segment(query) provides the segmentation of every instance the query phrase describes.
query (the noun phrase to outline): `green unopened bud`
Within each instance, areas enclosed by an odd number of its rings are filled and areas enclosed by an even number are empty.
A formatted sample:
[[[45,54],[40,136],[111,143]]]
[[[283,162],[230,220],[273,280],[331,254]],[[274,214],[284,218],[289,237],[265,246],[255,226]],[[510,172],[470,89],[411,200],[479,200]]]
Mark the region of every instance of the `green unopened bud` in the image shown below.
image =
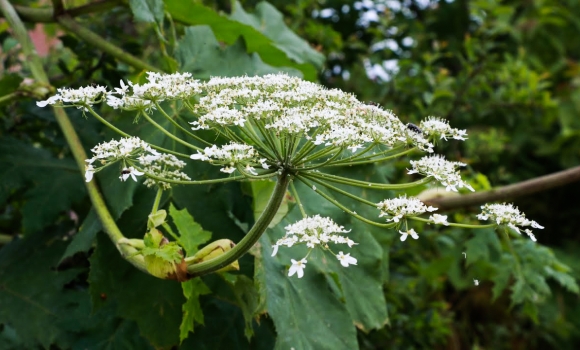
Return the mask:
[[[149,215],[148,220],[148,228],[154,228],[159,226],[163,224],[165,221],[167,215],[166,211],[162,209],[163,210],[158,210],[158,211]]]

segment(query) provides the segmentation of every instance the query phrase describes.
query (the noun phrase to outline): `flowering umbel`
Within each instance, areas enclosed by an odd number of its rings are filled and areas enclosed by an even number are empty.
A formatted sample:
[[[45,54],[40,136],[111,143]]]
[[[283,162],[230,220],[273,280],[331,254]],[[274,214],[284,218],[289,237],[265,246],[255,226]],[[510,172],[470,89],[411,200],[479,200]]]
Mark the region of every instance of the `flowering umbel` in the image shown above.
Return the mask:
[[[433,154],[436,144],[444,140],[467,140],[467,131],[453,128],[443,118],[429,117],[418,124],[404,123],[391,111],[361,102],[352,94],[283,74],[248,77],[214,77],[206,81],[197,80],[189,73],[163,74],[148,71],[144,84],[121,81],[119,86],[111,90],[101,86],[58,89],[58,94],[36,104],[40,107],[59,107],[74,106],[93,116],[121,135],[120,139],[101,143],[92,149],[93,156],[86,160],[85,181],[92,181],[94,174],[117,163],[120,181],[137,181],[145,177],[144,185],[158,188],[157,202],[161,197],[161,192],[174,184],[185,185],[211,184],[237,180],[276,178],[277,182],[274,198],[279,198],[263,211],[264,217],[274,217],[290,181],[300,182],[339,209],[370,224],[400,232],[400,241],[419,238],[419,234],[408,224],[413,220],[445,226],[462,226],[448,221],[448,215],[431,214],[438,209],[421,202],[418,198],[402,195],[375,203],[335,185],[361,187],[367,190],[402,190],[435,182],[444,186],[447,191],[474,190],[472,186],[460,176],[458,169],[467,164],[445,160],[444,156]],[[359,260],[342,250],[334,251],[339,244],[352,248],[357,244],[346,235],[350,232],[330,218],[308,213],[300,206],[303,219],[286,227],[286,234],[272,246],[274,256],[283,248],[305,245],[309,252],[300,259],[290,259],[289,276],[303,277],[310,252],[315,249],[331,252],[342,267],[356,266]],[[405,184],[375,183],[329,173],[331,168],[388,162],[413,152],[426,152],[431,154],[411,162],[408,173],[424,176],[421,180]],[[136,122],[146,119],[156,130],[151,135],[164,135],[163,145],[172,144],[170,150],[125,133],[112,125],[94,109],[101,102],[118,111],[134,111],[137,115]],[[478,218],[519,231],[519,227],[543,228],[528,219],[511,205],[486,205]],[[240,246],[247,251],[269,225],[262,223],[248,233],[249,244],[232,247],[215,259],[203,263],[211,273],[233,261],[223,262],[236,254]],[[337,199],[345,196],[379,211],[379,223],[363,217]],[[201,161],[220,168],[218,172],[195,172],[199,178],[192,181],[183,169],[197,169]],[[293,194],[299,203],[299,191],[293,189]],[[193,266],[200,262],[182,258]],[[535,241],[530,229],[523,230]],[[204,178],[209,174],[217,174],[217,178]],[[160,123],[157,118],[164,119],[166,123]]]

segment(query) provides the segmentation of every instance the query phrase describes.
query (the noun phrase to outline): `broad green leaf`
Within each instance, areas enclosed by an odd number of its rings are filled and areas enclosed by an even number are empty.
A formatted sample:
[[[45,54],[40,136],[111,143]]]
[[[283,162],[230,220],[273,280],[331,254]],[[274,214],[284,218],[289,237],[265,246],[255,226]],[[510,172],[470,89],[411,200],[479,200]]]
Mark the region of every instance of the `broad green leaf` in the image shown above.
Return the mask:
[[[160,280],[137,270],[131,265],[120,257],[117,250],[105,235],[98,235],[97,240],[97,247],[90,260],[91,268],[89,276],[90,290],[94,308],[98,310],[110,303],[117,305],[116,315],[122,318],[135,321],[139,328],[140,334],[147,339],[156,347],[170,347],[179,343],[179,328],[181,321],[181,306],[185,301],[179,284],[174,281]],[[142,215],[143,229],[147,215]],[[128,213],[135,215],[133,207]],[[101,299],[102,294],[107,296],[105,300]]]
[[[204,317],[199,300],[199,296],[211,293],[211,290],[204,284],[200,277],[181,283],[186,302],[182,305],[183,316],[180,328],[180,342],[187,338],[190,332],[194,333],[194,322],[204,325]]]
[[[224,49],[221,44],[217,41],[210,27],[206,26],[186,27],[185,34],[180,40],[178,49],[176,51],[176,57],[180,65],[180,70],[190,72],[198,79],[208,79],[212,76],[220,76],[259,75],[272,74],[280,72],[286,72],[291,75],[300,76],[300,72],[292,68],[281,68],[270,66],[263,62],[257,54],[247,54],[245,44],[242,38]]]
[[[174,205],[170,203],[169,213],[173,222],[177,228],[179,233],[179,243],[186,251],[186,256],[193,256],[198,251],[198,247],[211,239],[211,232],[204,230],[200,224],[196,222],[192,216],[188,212],[187,207],[181,210],[177,210]]]
[[[4,202],[11,193],[20,189],[24,189],[25,193],[24,197],[25,201],[22,208],[23,226],[25,233],[31,233],[43,228],[60,214],[69,209],[72,203],[78,201],[85,196],[85,188],[83,182],[83,178],[74,162],[69,159],[58,159],[42,148],[36,148],[30,145],[9,137],[4,137],[0,142],[0,203]]]
[[[473,237],[465,243],[466,248],[465,252],[466,256],[466,264],[469,265],[480,260],[489,260],[494,254],[496,255],[501,249],[501,244],[494,230],[490,229],[488,230],[479,230],[475,232]]]
[[[66,259],[80,252],[88,252],[92,246],[92,244],[96,235],[102,228],[101,224],[94,209],[90,209],[89,213],[81,225],[78,232],[74,236],[71,241],[68,245],[63,255],[60,260],[61,262]]]
[[[173,19],[188,25],[206,25],[211,27],[216,39],[228,45],[232,45],[242,37],[247,46],[239,49],[245,52],[247,47],[247,53],[256,53],[267,64],[276,67],[290,67],[300,71],[306,80],[313,81],[317,79],[317,71],[321,68],[320,64],[314,67],[309,62],[320,62],[319,55],[313,48],[307,53],[307,57],[303,57],[302,61],[296,62],[291,59],[280,47],[287,49],[284,43],[278,43],[269,38],[251,26],[239,22],[217,13],[213,10],[201,4],[188,0],[166,0],[165,3],[166,10],[170,13]],[[281,28],[287,28],[282,21],[277,26]],[[195,37],[199,40],[203,37]]]
[[[254,330],[256,334],[249,345],[243,331],[244,325],[244,319],[241,311],[239,307],[230,301],[225,301],[218,298],[211,298],[202,298],[202,306],[204,313],[204,326],[195,328],[195,333],[191,334],[181,345],[180,349],[187,350],[191,349],[200,350],[230,349],[241,350],[245,349],[266,350],[270,350],[274,348],[275,339],[276,335],[270,319],[266,318],[261,319],[259,323],[254,322]]]
[[[129,320],[120,319],[115,316],[113,303],[107,302],[107,294],[99,295],[105,306],[95,313],[91,312],[90,297],[79,278],[85,270],[77,268],[60,271],[56,269],[59,257],[63,254],[66,244],[61,238],[67,233],[64,228],[52,227],[50,231],[34,233],[20,240],[16,240],[0,249],[0,323],[3,329],[0,333],[0,348],[10,349],[6,344],[5,338],[9,337],[10,342],[18,345],[14,349],[50,348],[69,349],[110,349],[125,348],[127,344],[140,349],[151,349],[150,345],[139,334],[136,324]]]
[[[254,215],[256,219],[260,216],[265,209],[275,186],[275,182],[271,181],[253,181],[246,184],[251,192],[253,200],[252,204]],[[269,224],[269,228],[276,226],[288,213],[295,203],[295,199],[292,196],[288,190],[275,216]]]
[[[265,36],[272,40],[275,46],[286,53],[289,58],[299,63],[307,62],[320,69],[324,63],[325,59],[323,55],[315,50],[305,41],[293,32],[290,28],[286,26],[283,15],[272,5],[264,1],[258,3],[253,14],[245,12],[239,1],[233,2],[233,10],[230,18],[253,27]]]
[[[23,79],[22,77],[17,74],[5,74],[0,80],[0,98],[10,94],[15,92],[15,91],[19,86]],[[9,99],[0,104],[8,103],[11,100]]]
[[[129,3],[132,12],[136,20],[140,22],[152,23],[156,23],[161,24],[163,20],[164,15],[163,0],[130,0]]]
[[[77,304],[84,294],[73,289],[68,289],[64,286],[73,280],[82,270],[77,269],[60,272],[54,270],[66,244],[58,238],[58,230],[53,228],[52,232],[39,232],[31,234],[23,239],[16,240],[0,249],[0,324],[10,324],[28,349],[33,348],[37,344],[41,344],[46,349],[66,333],[59,323],[65,321],[67,316],[66,310],[71,306]]]
[[[318,214],[328,216],[352,231],[347,235],[360,244],[350,249],[346,246],[333,247],[336,251],[342,250],[358,259],[358,265],[345,268],[341,266],[335,256],[328,252],[313,251],[309,257],[304,277],[300,279],[287,276],[290,259],[300,259],[308,253],[305,247],[295,246],[289,249],[281,247],[276,257],[271,257],[271,245],[284,234],[283,227],[300,219],[300,212],[296,208],[274,228],[261,238],[261,256],[256,257],[256,279],[262,299],[266,302],[268,312],[274,321],[279,336],[277,344],[277,348],[287,348],[291,346],[298,348],[343,348],[356,347],[355,325],[365,331],[382,327],[388,320],[386,305],[382,288],[384,275],[381,263],[384,256],[382,249],[375,240],[371,231],[366,225],[353,224],[351,218],[320,197],[309,187],[297,185],[300,198],[308,215]],[[341,197],[343,203],[361,213],[366,210]],[[371,199],[375,193],[356,193]],[[375,176],[368,166],[364,171],[370,174],[363,177]],[[320,305],[324,307],[324,316],[316,307]],[[296,334],[302,335],[297,341],[292,337]],[[312,337],[307,333],[317,333],[319,337]],[[349,320],[344,324],[344,316]],[[296,312],[287,312],[290,308]]]
[[[262,312],[258,293],[253,280],[244,275],[235,275],[226,273],[222,275],[230,287],[233,297],[229,299],[231,303],[236,305],[241,309],[245,323],[244,336],[250,341],[254,334],[253,322],[255,317],[257,320],[260,316],[258,314]]]
[[[278,336],[275,349],[315,349],[319,350],[328,349],[354,349],[358,348],[355,328],[346,307],[329,288],[324,275],[314,270],[311,266],[307,267],[304,277],[298,280],[295,275],[292,279],[287,276],[287,268],[275,259],[270,257],[272,250],[270,246],[272,242],[264,235],[260,241],[264,259],[256,259],[256,274],[255,278],[260,280],[260,285],[265,289],[261,291],[265,296],[269,314],[274,321]]]

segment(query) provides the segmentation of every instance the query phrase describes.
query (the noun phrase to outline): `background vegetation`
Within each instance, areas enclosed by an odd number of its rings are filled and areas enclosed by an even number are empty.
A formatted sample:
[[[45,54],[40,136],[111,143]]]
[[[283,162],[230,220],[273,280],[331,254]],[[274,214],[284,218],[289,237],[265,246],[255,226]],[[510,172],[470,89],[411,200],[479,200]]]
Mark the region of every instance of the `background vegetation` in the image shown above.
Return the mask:
[[[321,210],[353,228],[360,245],[362,272],[344,276],[321,266],[298,283],[285,277],[277,261],[266,258],[271,240],[279,236],[281,227],[294,219],[294,211],[263,239],[261,247],[242,259],[240,275],[208,276],[186,296],[178,282],[155,279],[140,272],[120,258],[100,226],[87,195],[82,176],[52,110],[37,108],[35,102],[54,91],[52,87],[77,87],[92,84],[116,86],[120,79],[139,81],[147,70],[191,72],[196,77],[251,75],[282,71],[354,93],[361,99],[393,110],[403,121],[416,122],[431,114],[449,119],[452,126],[469,130],[468,142],[438,145],[438,151],[470,165],[464,174],[480,192],[580,165],[580,4],[574,0],[534,0],[522,1],[468,0],[333,1],[209,2],[172,0],[72,2],[54,1],[51,8],[39,1],[19,1],[15,11],[29,30],[44,33],[52,44],[42,63],[51,85],[41,82],[12,22],[0,21],[1,64],[0,77],[0,348],[117,349],[177,348],[214,349],[328,348],[341,349],[481,348],[500,349],[576,349],[580,344],[580,307],[577,284],[580,266],[577,216],[580,185],[570,184],[513,200],[526,215],[546,227],[537,234],[539,245],[522,238],[509,244],[492,232],[424,228],[419,241],[400,243],[396,232],[384,232],[352,221],[324,206]],[[164,201],[189,212],[212,237],[239,240],[253,220],[252,203],[261,200],[260,192],[243,184],[181,188]],[[110,209],[126,236],[141,237],[154,192],[132,183],[119,183],[115,171],[98,179]],[[84,118],[79,110],[66,110],[86,149],[115,136],[95,120]],[[405,162],[344,170],[350,174],[406,182]],[[156,137],[143,123],[134,123],[131,116],[103,108],[100,112],[131,133]],[[479,211],[477,207],[465,207],[452,213],[458,222]],[[184,317],[189,321],[192,332],[180,345],[180,326]],[[211,176],[215,168],[197,167],[189,172],[197,177]],[[11,3],[0,0],[5,19]],[[310,206],[321,207],[314,197]]]

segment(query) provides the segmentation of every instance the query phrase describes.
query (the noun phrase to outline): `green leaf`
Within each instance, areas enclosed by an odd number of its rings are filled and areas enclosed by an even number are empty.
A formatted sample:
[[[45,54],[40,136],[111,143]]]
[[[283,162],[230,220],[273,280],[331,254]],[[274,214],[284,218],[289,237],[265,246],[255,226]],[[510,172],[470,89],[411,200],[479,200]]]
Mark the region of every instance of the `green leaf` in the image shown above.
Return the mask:
[[[230,18],[237,21],[251,26],[270,39],[271,39],[276,47],[285,52],[288,57],[299,63],[303,63],[307,62],[319,69],[323,66],[325,60],[325,56],[315,50],[305,41],[293,32],[290,28],[286,26],[283,15],[272,5],[264,1],[260,2],[256,7],[254,14],[246,13],[238,0],[233,4],[233,10]]]
[[[245,43],[242,38],[230,46],[223,49],[208,26],[197,26],[185,28],[185,34],[179,42],[179,45],[176,51],[176,58],[180,64],[180,70],[190,72],[198,79],[208,79],[212,76],[237,76],[246,74],[252,76],[270,74],[281,72],[286,72],[291,75],[300,76],[300,72],[292,68],[283,68],[273,67],[263,62],[257,54],[247,54]]]
[[[17,74],[4,74],[0,81],[0,97],[14,93],[18,88],[23,79],[22,77]],[[1,104],[7,103],[9,100],[2,102]]]
[[[156,347],[170,347],[179,343],[179,326],[181,322],[181,306],[185,301],[179,284],[174,281],[162,280],[136,270],[133,266],[119,256],[118,252],[106,235],[98,235],[97,240],[97,247],[90,259],[91,267],[89,276],[90,292],[94,309],[99,310],[112,302],[117,306],[115,311],[116,315],[122,318],[135,321],[139,328],[140,334],[147,339]],[[143,220],[147,216],[145,211],[141,211]],[[137,208],[130,211],[134,215]],[[102,299],[101,295],[106,295],[106,299]]]
[[[275,323],[278,334],[277,348],[287,348],[291,346],[308,349],[341,348],[357,348],[355,325],[364,331],[382,327],[388,320],[386,305],[382,288],[384,276],[382,268],[383,250],[373,237],[372,229],[364,225],[354,223],[350,217],[317,195],[311,188],[298,185],[298,193],[307,213],[330,217],[352,231],[347,235],[360,244],[350,249],[346,246],[332,247],[337,252],[341,250],[359,259],[357,265],[343,268],[333,254],[315,249],[309,256],[304,278],[288,277],[287,273],[291,258],[300,259],[308,253],[305,247],[295,246],[289,249],[281,247],[276,257],[271,257],[273,242],[284,234],[283,227],[302,218],[300,212],[295,209],[274,228],[261,238],[261,256],[256,256],[256,282],[269,314]],[[352,201],[342,199],[345,204],[362,214],[366,210],[358,207]],[[363,177],[373,176],[373,167],[363,167],[357,170],[367,174]],[[373,199],[376,193],[357,190],[357,195]],[[383,231],[376,234],[384,235]]]
[[[78,201],[86,195],[82,177],[74,161],[70,159],[58,159],[54,157],[47,151],[9,137],[4,137],[0,142],[0,203],[4,203],[10,194],[24,188],[24,203],[22,210],[24,233],[36,232],[46,226],[60,214],[69,209],[72,203]]]
[[[234,297],[231,302],[236,305],[241,309],[244,318],[245,324],[244,334],[248,341],[251,339],[254,334],[253,323],[254,317],[258,318],[258,313],[262,312],[258,293],[253,280],[243,275],[234,275],[225,273],[220,275],[222,275],[230,287]]]
[[[161,209],[162,210],[159,210],[155,213],[149,215],[148,220],[148,228],[154,228],[160,226],[165,222],[167,214],[165,210]]]
[[[246,183],[250,189],[253,200],[252,205],[255,219],[259,217],[265,209],[275,186],[275,182],[271,181],[254,181]],[[276,226],[289,212],[295,203],[295,199],[291,196],[290,192],[287,192],[275,216],[269,224],[269,228]]]
[[[210,26],[217,40],[231,46],[242,37],[247,46],[247,53],[256,53],[267,64],[276,67],[290,67],[300,71],[306,80],[315,81],[317,78],[317,72],[321,67],[321,65],[312,66],[309,62],[321,62],[320,55],[312,48],[300,62],[294,62],[280,47],[287,49],[285,42],[278,43],[267,37],[251,26],[238,22],[240,21],[230,19],[201,4],[192,1],[172,0],[165,0],[166,9],[171,15],[173,19],[188,25],[205,25]],[[279,28],[286,27],[282,20],[278,24]],[[244,55],[246,51],[246,47],[244,47]],[[301,44],[300,48],[306,44]],[[279,32],[283,32],[281,28]]]
[[[129,3],[132,12],[137,22],[155,23],[161,24],[163,20],[164,16],[163,0],[130,0]]]
[[[174,242],[169,243],[165,244],[160,247],[154,248],[150,247],[146,247],[140,251],[145,256],[155,256],[165,261],[172,262],[179,262],[182,260],[181,249],[179,245]]]
[[[470,265],[475,262],[482,260],[489,260],[493,254],[497,255],[501,250],[501,244],[494,230],[490,229],[477,231],[472,238],[465,243],[466,248],[465,252],[466,254],[466,265]]]
[[[200,278],[195,278],[181,284],[186,301],[182,306],[183,316],[180,327],[180,342],[187,338],[190,332],[193,333],[194,329],[194,322],[204,325],[204,317],[199,300],[199,296],[211,293],[211,291],[203,282]]]
[[[74,236],[72,240],[68,245],[64,253],[60,259],[61,262],[70,257],[71,257],[80,252],[88,252],[91,248],[96,235],[102,228],[100,221],[97,216],[95,210],[91,209],[89,213],[81,225],[78,232]]]
[[[66,321],[68,309],[79,304],[84,293],[64,287],[83,271],[78,269],[59,272],[54,269],[66,245],[58,236],[63,234],[62,230],[55,228],[50,231],[34,233],[20,240],[15,240],[0,250],[0,324],[10,324],[28,349],[39,342],[45,349],[67,334],[67,330],[62,327],[62,322]]]
[[[324,275],[316,272],[309,266],[306,270],[303,278],[288,278],[286,268],[271,257],[271,241],[264,235],[260,241],[262,245],[262,253],[266,258],[256,260],[256,279],[260,279],[260,285],[265,289],[261,291],[265,296],[268,312],[275,324],[278,336],[275,349],[315,349],[319,350],[328,349],[354,349],[358,348],[355,329],[352,323],[351,318],[346,308],[329,289]]]
[[[185,250],[187,254],[186,256],[193,256],[197,252],[200,245],[208,242],[211,238],[211,232],[204,230],[199,223],[195,222],[194,218],[188,213],[187,209],[177,210],[174,205],[170,203],[169,213],[179,233],[179,243]]]

